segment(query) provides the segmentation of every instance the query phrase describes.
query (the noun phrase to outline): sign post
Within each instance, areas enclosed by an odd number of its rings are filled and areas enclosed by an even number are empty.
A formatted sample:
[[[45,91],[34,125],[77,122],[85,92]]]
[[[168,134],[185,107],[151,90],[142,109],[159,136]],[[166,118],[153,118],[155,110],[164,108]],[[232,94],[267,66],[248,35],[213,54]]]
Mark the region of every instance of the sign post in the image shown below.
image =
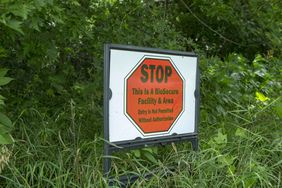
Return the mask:
[[[105,46],[104,61],[104,137],[105,141],[104,148],[104,172],[107,176],[110,171],[110,156],[112,152],[120,150],[168,143],[182,141],[191,141],[194,150],[198,149],[198,138],[197,125],[199,114],[199,81],[198,56],[193,53],[130,46],[109,44]]]

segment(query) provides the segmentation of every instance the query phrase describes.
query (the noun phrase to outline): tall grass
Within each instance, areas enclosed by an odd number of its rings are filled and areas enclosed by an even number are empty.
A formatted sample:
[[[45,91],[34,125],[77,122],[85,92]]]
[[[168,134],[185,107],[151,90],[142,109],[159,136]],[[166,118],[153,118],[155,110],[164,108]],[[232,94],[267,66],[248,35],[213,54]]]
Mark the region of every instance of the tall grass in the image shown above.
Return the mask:
[[[48,117],[34,109],[25,111],[18,120],[17,124],[18,130],[17,140],[14,147],[11,160],[5,170],[1,175],[1,184],[5,187],[88,187],[99,186],[103,184],[101,168],[102,158],[102,141],[99,136],[94,135],[92,140],[79,139],[80,132],[76,130],[81,125],[75,124],[73,106],[71,106],[69,119],[67,122],[64,115],[65,111],[58,114],[54,117]]]
[[[272,187],[277,188],[282,187],[282,130],[281,111],[277,110],[277,106],[282,106],[281,89],[281,72],[278,59],[272,62],[259,56],[251,63],[238,55],[234,54],[229,57],[228,62],[223,62],[216,58],[202,59],[202,85],[201,120],[199,130],[200,147],[198,152],[192,151],[190,143],[185,142],[158,147],[141,149],[133,151],[115,153],[112,157],[111,175],[114,179],[115,185],[120,187],[119,176],[131,173],[141,177],[130,186],[132,187],[245,187]],[[95,93],[89,92],[85,94],[67,96],[76,96],[72,99],[64,98],[63,102],[56,106],[52,105],[46,107],[46,98],[38,96],[39,105],[33,108],[26,108],[19,113],[14,120],[16,127],[13,134],[16,142],[9,152],[9,162],[5,166],[0,174],[0,186],[9,188],[24,187],[108,187],[109,179],[103,176],[102,167],[103,154],[102,123],[102,110],[100,97],[92,97]],[[255,99],[256,91],[262,92],[268,95],[270,99],[266,97]],[[152,178],[144,178],[145,173],[152,173]]]
[[[142,155],[138,157],[133,152],[119,153],[113,157],[112,174],[115,178],[118,186],[118,175],[133,173],[142,176],[131,187],[278,187],[282,187],[282,140],[281,135],[282,131],[280,119],[273,115],[271,104],[265,108],[256,107],[251,110],[236,109],[228,112],[224,118],[220,119],[218,124],[211,124],[202,120],[200,128],[200,148],[199,152],[192,151],[189,143],[172,144],[158,149],[152,156],[156,160],[150,160]],[[58,112],[54,117],[49,117],[34,109],[25,111],[18,119],[17,141],[14,147],[10,161],[0,176],[2,187],[107,187],[108,180],[102,176],[102,142],[101,135],[93,135],[93,139],[84,136],[80,131],[82,126],[76,119],[75,112],[76,108],[72,103],[67,111]],[[147,172],[152,173],[152,177],[148,179],[142,177]],[[66,120],[66,114],[70,117]]]
[[[0,146],[0,174],[4,168],[7,164],[9,160],[11,153],[7,147],[8,146]]]

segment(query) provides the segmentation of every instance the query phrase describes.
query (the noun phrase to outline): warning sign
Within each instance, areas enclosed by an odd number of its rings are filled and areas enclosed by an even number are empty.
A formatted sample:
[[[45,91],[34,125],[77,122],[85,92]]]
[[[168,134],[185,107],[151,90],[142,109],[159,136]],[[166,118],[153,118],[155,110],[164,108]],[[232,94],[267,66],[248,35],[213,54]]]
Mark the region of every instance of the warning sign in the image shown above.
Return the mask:
[[[162,58],[150,56],[144,56],[134,68],[130,72],[125,79],[125,113],[130,120],[139,131],[144,135],[160,133],[168,133],[171,129],[183,111],[184,109],[184,79],[170,58]]]
[[[169,140],[179,140],[195,138],[197,134],[197,121],[199,110],[199,99],[198,95],[199,87],[198,58],[194,53],[129,46],[109,44],[105,46],[104,83],[104,138],[110,142],[123,147],[129,147],[143,143],[156,143],[165,142]]]
[[[198,149],[198,138],[197,125],[199,113],[199,76],[198,59],[197,55],[191,52],[185,52],[123,45],[113,44],[106,44],[104,56],[104,137],[104,156],[110,156],[113,152],[125,149],[130,149],[181,141],[190,141],[194,150]],[[110,161],[111,157],[105,157],[103,161],[104,172],[108,176],[111,168]]]

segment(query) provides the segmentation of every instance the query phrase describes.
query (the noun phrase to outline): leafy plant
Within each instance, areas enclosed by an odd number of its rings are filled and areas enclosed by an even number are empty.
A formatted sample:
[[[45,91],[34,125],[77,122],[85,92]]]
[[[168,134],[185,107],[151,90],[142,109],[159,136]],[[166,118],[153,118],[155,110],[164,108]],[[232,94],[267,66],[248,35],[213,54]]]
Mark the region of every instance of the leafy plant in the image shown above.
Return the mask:
[[[253,58],[257,53],[266,54],[270,51],[278,55],[281,54],[281,21],[282,15],[280,10],[282,7],[282,3],[275,0],[271,0],[266,3],[262,0],[236,1],[226,1],[216,0],[211,3],[204,0],[180,0],[175,3],[174,16],[172,20],[187,38],[191,38],[198,45],[200,49],[204,49],[205,53],[211,56],[217,55],[223,58],[234,52],[238,52],[242,53],[249,58]]]
[[[13,125],[11,121],[3,112],[3,106],[5,105],[4,101],[5,99],[6,98],[1,95],[0,96],[0,104],[2,113],[1,111],[0,114],[0,144],[9,144],[13,142],[13,140],[10,134],[11,131],[13,127]],[[9,77],[5,77],[6,74],[8,70],[6,69],[1,68],[0,71],[0,90],[1,88],[1,87],[7,84],[11,81],[13,80],[13,79]]]
[[[7,143],[12,140],[11,133],[17,139],[12,155],[7,145],[2,146],[0,159],[6,167],[2,171],[0,178],[0,187],[108,187],[108,179],[103,176],[101,164],[104,156],[102,152],[103,96],[103,46],[106,42],[187,51],[195,51],[200,55],[201,83],[201,121],[199,125],[200,148],[199,152],[192,152],[189,143],[175,144],[157,148],[146,148],[126,153],[117,153],[113,154],[112,175],[117,176],[132,173],[142,176],[132,187],[281,187],[281,154],[282,150],[281,129],[281,74],[281,1],[271,0],[266,3],[262,0],[238,1],[224,1],[182,0],[188,5],[188,9],[181,1],[75,0],[64,1],[54,0],[19,1],[13,0],[0,0],[0,54],[1,66],[0,75],[0,84],[6,84],[12,79],[6,77],[7,70],[15,80],[5,87],[1,87],[0,106],[0,135],[6,135],[0,141]],[[149,172],[153,174],[151,179],[143,178],[142,175]],[[7,96],[5,107],[3,96]],[[8,117],[16,121],[11,122]]]

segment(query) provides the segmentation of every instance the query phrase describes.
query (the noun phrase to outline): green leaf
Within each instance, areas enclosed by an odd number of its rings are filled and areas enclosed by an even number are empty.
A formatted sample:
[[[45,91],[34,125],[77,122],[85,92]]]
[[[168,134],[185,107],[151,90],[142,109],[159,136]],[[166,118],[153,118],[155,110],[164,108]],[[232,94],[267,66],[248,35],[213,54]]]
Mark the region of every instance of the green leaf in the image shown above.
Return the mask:
[[[158,162],[156,158],[152,155],[153,154],[145,150],[143,150],[143,155],[151,162],[155,164],[159,163]]]
[[[235,134],[235,136],[242,137],[242,138],[246,138],[247,137],[246,132],[246,130],[242,128],[237,128]]]
[[[33,17],[32,19],[31,17],[30,23],[30,27],[36,30],[36,31],[40,31],[40,25],[42,24],[42,20],[41,19],[37,17]]]
[[[1,133],[0,134],[0,144],[10,144],[14,142],[13,139],[10,134],[4,133],[5,134]]]
[[[222,133],[221,129],[219,130],[217,135],[214,139],[217,144],[226,144],[227,142],[227,135]]]
[[[4,4],[4,3],[8,3],[12,0],[1,0],[0,2]]]
[[[264,102],[268,100],[270,99],[263,94],[259,92],[256,92],[256,99],[262,102]]]
[[[138,150],[132,150],[133,155],[138,158],[140,158],[141,154],[140,150],[136,149]]]
[[[27,19],[28,14],[30,11],[29,7],[26,5],[19,5],[21,4],[17,5],[18,6],[14,7],[14,10],[10,11],[15,15],[21,17],[25,20],[26,19]]]
[[[259,54],[257,55],[256,55],[255,59],[253,61],[254,64],[257,64],[265,62],[265,58],[264,58]]]
[[[230,165],[229,168],[232,174],[234,174],[236,170],[236,166],[234,165]],[[231,173],[229,172],[228,170],[229,174]]]
[[[254,186],[257,181],[257,178],[255,177],[248,177],[247,179],[246,177],[245,183],[245,187],[248,188],[253,187],[253,184]]]
[[[12,127],[12,121],[4,114],[0,112],[0,123],[6,126],[7,127]]]
[[[2,124],[0,124],[0,132],[1,134],[5,133],[9,133],[12,129],[9,127],[7,127]]]
[[[0,95],[0,100],[5,100],[6,98],[4,96]]]
[[[4,105],[5,104],[4,102],[5,96],[4,98],[1,94],[0,96],[0,105]]]
[[[2,57],[6,57],[7,55],[7,54],[6,50],[2,47],[0,47],[0,59]]]
[[[21,23],[21,21],[13,20],[9,20],[8,22],[7,20],[6,26],[10,27],[12,29],[22,34],[24,34],[21,28],[22,21]]]
[[[282,102],[279,102],[279,103],[275,105],[274,109],[277,114],[281,119],[282,117]]]
[[[5,76],[9,69],[1,68],[0,71],[0,78]]]
[[[7,84],[11,81],[15,79],[8,77],[0,77],[0,86],[6,85]]]

